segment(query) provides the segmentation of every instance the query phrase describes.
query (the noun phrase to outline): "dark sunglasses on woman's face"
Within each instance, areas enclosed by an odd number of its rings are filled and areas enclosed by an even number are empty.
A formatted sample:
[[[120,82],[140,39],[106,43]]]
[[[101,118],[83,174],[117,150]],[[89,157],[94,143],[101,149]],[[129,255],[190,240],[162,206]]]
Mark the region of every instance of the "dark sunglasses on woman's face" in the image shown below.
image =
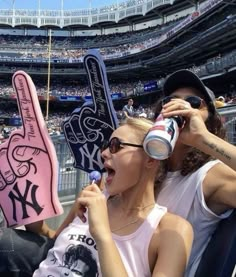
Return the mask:
[[[125,145],[129,146],[142,148],[143,146],[141,145],[129,143],[121,142],[119,138],[115,137],[114,137],[109,141],[104,140],[102,145],[101,148],[101,152],[102,152],[108,148],[109,148],[110,153],[114,154],[116,153],[124,147],[121,146]]]
[[[201,106],[203,99],[197,96],[188,96],[183,99],[184,100],[190,104],[192,108],[199,109]],[[177,97],[173,96],[168,96],[164,98],[163,98],[162,102],[162,106],[166,104],[172,100],[170,99],[178,99]]]

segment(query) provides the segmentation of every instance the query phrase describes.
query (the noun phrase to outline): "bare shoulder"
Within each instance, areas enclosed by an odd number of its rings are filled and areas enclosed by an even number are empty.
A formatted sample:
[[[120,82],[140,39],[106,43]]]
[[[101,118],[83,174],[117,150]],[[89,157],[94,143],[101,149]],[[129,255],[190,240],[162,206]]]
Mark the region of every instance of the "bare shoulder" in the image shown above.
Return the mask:
[[[225,164],[220,162],[216,164],[210,169],[209,170],[206,175],[203,182],[204,186],[204,193],[206,197],[210,195],[215,192],[216,188],[217,190],[219,186],[223,186],[228,183],[235,183],[236,177],[236,171],[235,171]]]
[[[156,261],[152,276],[183,276],[184,272],[191,250],[193,239],[193,230],[191,224],[187,221],[181,217],[170,213],[166,213],[168,214],[164,215],[159,225],[158,232],[157,256],[158,258]]]
[[[207,172],[207,176],[205,177],[209,178],[214,177],[214,180],[216,176],[232,176],[236,177],[236,171],[231,168],[225,164],[221,162],[220,162],[216,164]]]
[[[236,188],[235,184],[236,176],[236,172],[224,163],[218,163],[211,168],[207,173],[203,181],[203,192],[206,204],[214,213],[220,214],[231,208],[236,208]]]
[[[166,213],[166,214],[162,219],[159,226],[159,230],[160,232],[168,230],[170,231],[172,230],[179,233],[183,235],[187,233],[190,233],[188,234],[192,235],[192,227],[190,223],[188,221],[181,217],[177,215],[170,213]]]

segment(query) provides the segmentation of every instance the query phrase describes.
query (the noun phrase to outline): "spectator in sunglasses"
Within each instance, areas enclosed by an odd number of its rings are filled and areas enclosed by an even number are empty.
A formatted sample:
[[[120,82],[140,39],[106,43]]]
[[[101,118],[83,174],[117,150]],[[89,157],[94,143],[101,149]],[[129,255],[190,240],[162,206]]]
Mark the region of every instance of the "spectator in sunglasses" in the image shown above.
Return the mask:
[[[36,267],[42,258],[41,252],[45,245],[39,246],[40,252],[35,249],[28,261],[22,252],[22,248],[14,249],[14,254],[9,253],[15,245],[11,240],[6,247],[6,228],[1,231],[0,248],[7,251],[0,251],[0,271],[5,277],[8,271],[1,271],[10,265],[16,273],[16,262],[24,272],[23,276],[60,276],[64,272],[69,276],[76,276],[80,272],[86,272],[88,277],[93,275],[88,274],[91,267],[83,254],[82,262],[78,251],[87,252],[86,258],[96,260],[96,266],[92,263],[93,271],[98,274],[93,276],[156,276],[179,277],[183,276],[191,248],[193,237],[191,225],[184,219],[176,215],[168,213],[166,208],[155,203],[154,187],[155,181],[164,162],[150,158],[143,149],[142,143],[147,132],[152,127],[152,122],[144,119],[129,118],[126,123],[114,131],[110,140],[104,142],[101,152],[107,174],[105,182],[107,196],[94,184],[87,186],[80,194],[62,226],[55,232],[45,227],[44,234],[56,238],[54,246],[48,252],[46,259],[42,262],[37,270],[32,274],[33,269],[29,270],[31,262]],[[21,231],[25,233],[23,243],[28,244],[27,231]],[[41,237],[35,234],[39,241],[43,242]]]
[[[156,198],[158,203],[167,207],[169,211],[181,216],[189,221],[193,227],[194,233],[194,239],[193,246],[189,262],[186,271],[186,277],[190,277],[194,276],[202,255],[212,234],[221,220],[228,217],[236,206],[236,147],[225,141],[225,132],[219,115],[214,106],[215,98],[213,92],[203,84],[201,80],[193,72],[186,70],[181,70],[174,73],[167,78],[163,87],[164,98],[159,101],[156,106],[155,117],[162,113],[164,117],[182,116],[185,122],[173,152],[167,162],[166,170],[164,170],[160,179],[161,184],[159,192]]]

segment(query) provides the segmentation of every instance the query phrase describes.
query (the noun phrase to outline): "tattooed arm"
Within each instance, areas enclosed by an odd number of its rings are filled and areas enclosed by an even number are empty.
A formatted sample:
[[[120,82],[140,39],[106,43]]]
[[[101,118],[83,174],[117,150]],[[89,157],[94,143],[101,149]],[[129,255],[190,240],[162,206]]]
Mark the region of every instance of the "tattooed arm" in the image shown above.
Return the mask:
[[[221,214],[232,208],[236,208],[236,187],[235,183],[236,177],[236,147],[220,138],[208,131],[205,123],[209,115],[206,107],[204,106],[200,109],[195,109],[188,106],[183,99],[176,99],[164,105],[162,113],[166,117],[181,115],[185,118],[185,124],[180,133],[178,141],[183,144],[196,148],[205,153],[223,162],[215,165],[207,172],[203,182],[203,192],[206,204],[215,214]],[[180,109],[183,105],[187,105],[186,109]]]
[[[186,120],[185,125],[180,134],[179,139],[182,143],[196,148],[207,154],[216,158],[220,160],[231,168],[236,171],[236,147],[220,138],[208,131],[206,127],[205,122],[207,115],[206,109],[201,109],[203,110],[190,108],[183,110],[175,110],[174,102],[174,101],[164,104],[163,108],[162,113],[164,117],[169,117],[179,115],[183,116]],[[184,101],[177,99],[176,101]],[[174,108],[171,108],[172,105]]]
[[[233,145],[210,133],[208,133],[206,137],[205,135],[198,143],[198,149],[220,160],[231,168],[236,171],[236,147]]]

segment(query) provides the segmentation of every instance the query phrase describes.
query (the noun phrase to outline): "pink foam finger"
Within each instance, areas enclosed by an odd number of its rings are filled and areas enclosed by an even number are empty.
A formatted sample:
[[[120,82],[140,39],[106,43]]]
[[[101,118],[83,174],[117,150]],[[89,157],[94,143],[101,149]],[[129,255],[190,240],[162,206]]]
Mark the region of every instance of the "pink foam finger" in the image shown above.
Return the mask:
[[[0,185],[0,190],[4,189],[5,186],[14,182],[16,178],[14,172],[12,170],[11,166],[7,162],[5,163],[1,163],[0,173],[1,175],[2,180],[1,181],[2,185]],[[7,149],[5,148],[0,148],[0,160],[7,160]]]
[[[4,147],[7,155],[0,157],[0,169],[3,168],[4,175],[1,175],[1,182],[4,183],[4,177],[10,179],[11,173],[8,167],[12,170],[15,180],[13,183],[7,185],[1,184],[0,191],[0,204],[4,214],[8,226],[14,226],[27,224],[55,216],[61,214],[63,210],[59,200],[57,192],[58,180],[58,162],[55,149],[47,130],[47,127],[42,114],[35,87],[30,77],[24,71],[17,71],[13,77],[13,85],[16,91],[19,110],[21,115],[23,124],[22,128],[12,132],[7,142],[0,146],[0,149]],[[8,165],[2,166],[4,164]]]
[[[1,172],[0,174],[0,190],[4,189],[6,185],[6,183],[2,176],[1,177]]]
[[[19,111],[21,115],[22,122],[23,128],[23,136],[27,141],[29,145],[35,146],[36,142],[39,148],[45,150],[45,144],[43,139],[40,139],[47,133],[46,128],[47,130],[44,120],[39,103],[37,94],[35,86],[31,79],[29,75],[22,71],[17,71],[13,76],[12,83],[13,81],[13,86],[17,95],[17,99]]]
[[[23,177],[19,178],[11,185],[6,186],[2,192],[1,190],[1,207],[5,216],[8,226],[12,226],[23,225],[53,217],[62,213],[62,209],[60,203],[57,198],[57,194],[53,187],[53,183],[54,175],[51,170],[49,170],[52,165],[50,161],[44,152],[42,152],[38,160],[32,160],[30,166],[31,170],[30,173]],[[45,170],[46,166],[48,170]]]
[[[21,156],[21,159],[13,157],[13,154],[17,148],[20,144],[24,143],[25,139],[24,141],[23,131],[22,130],[18,130],[13,132],[12,133],[7,141],[7,142],[4,143],[4,147],[6,147],[7,151],[7,157],[8,163],[7,163],[11,168],[11,169],[14,173],[16,177],[23,177],[28,174],[30,170],[30,166],[28,164],[28,159],[24,159],[26,158],[23,156]]]

